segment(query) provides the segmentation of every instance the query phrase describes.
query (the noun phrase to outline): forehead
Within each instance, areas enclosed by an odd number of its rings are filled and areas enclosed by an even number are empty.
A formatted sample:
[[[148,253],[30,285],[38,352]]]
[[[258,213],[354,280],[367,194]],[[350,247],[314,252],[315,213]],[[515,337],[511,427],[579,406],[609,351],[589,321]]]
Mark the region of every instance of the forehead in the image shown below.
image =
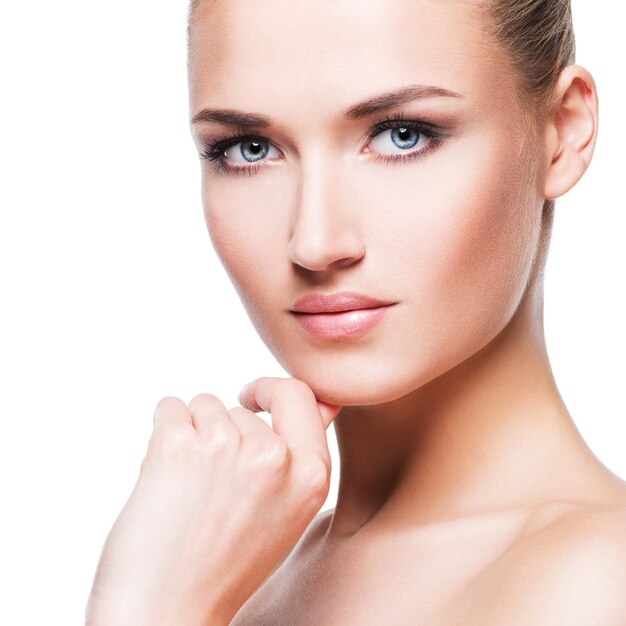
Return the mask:
[[[376,92],[419,83],[435,85],[460,93],[469,98],[486,99],[502,93],[503,83],[510,82],[510,73],[503,71],[502,53],[485,34],[482,3],[476,0],[311,0],[205,0],[196,11],[190,29],[189,85],[191,109],[213,103],[238,108],[275,112],[280,102],[285,106],[305,103],[310,111],[333,113]]]

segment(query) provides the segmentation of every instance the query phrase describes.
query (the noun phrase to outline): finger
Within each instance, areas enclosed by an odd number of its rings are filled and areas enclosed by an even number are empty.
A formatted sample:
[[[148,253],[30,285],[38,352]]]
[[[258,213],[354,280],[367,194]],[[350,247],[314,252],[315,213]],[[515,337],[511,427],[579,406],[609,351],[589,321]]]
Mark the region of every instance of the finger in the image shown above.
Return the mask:
[[[232,420],[238,427],[243,436],[255,433],[273,433],[275,434],[270,425],[260,417],[253,412],[240,406],[228,409],[228,411]]]
[[[317,402],[322,416],[324,428],[327,429],[330,424],[336,417],[343,407],[338,405],[329,404],[318,400]]]
[[[323,418],[312,389],[302,381],[292,378],[260,377],[242,389],[239,398],[242,405],[252,411],[263,410],[271,414],[272,428],[284,439],[291,450],[296,453],[300,451],[314,452],[330,466],[330,457]]]
[[[167,396],[160,399],[156,406],[153,416],[153,425],[156,426],[168,422],[175,422],[191,424],[192,422],[191,416],[188,407],[181,398]]]
[[[215,421],[223,422],[227,426],[238,430],[237,427],[230,418],[229,412],[219,398],[212,394],[202,393],[193,397],[189,404],[189,409],[193,424],[197,430],[202,430]]]
[[[343,407],[339,405],[334,405],[316,399],[322,419],[324,429],[327,429]],[[249,405],[245,406],[250,410],[255,411],[262,411],[267,410],[260,406],[255,400],[253,394],[249,394],[249,389],[253,383],[249,383],[242,388],[239,395],[239,401],[243,404],[242,400],[245,398]]]

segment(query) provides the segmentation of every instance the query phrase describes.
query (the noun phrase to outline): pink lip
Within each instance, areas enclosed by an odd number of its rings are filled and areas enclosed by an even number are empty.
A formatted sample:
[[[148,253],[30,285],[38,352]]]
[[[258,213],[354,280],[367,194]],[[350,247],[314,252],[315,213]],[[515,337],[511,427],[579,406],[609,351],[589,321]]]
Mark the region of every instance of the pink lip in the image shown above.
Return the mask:
[[[354,310],[367,309],[375,307],[387,306],[394,303],[389,301],[385,301],[353,292],[338,292],[338,293],[327,295],[320,293],[313,293],[298,299],[291,308],[292,312],[313,313],[328,313]]]
[[[327,296],[320,294],[311,294],[296,301],[291,311],[304,329],[313,336],[325,338],[337,338],[358,336],[366,333],[380,321],[391,306],[396,303],[388,302],[351,292],[343,292]]]

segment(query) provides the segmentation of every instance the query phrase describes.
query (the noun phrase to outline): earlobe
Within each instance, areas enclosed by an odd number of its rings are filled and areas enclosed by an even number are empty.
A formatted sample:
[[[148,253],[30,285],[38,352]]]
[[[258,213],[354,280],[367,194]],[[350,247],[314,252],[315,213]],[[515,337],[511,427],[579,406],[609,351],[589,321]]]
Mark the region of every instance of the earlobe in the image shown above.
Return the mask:
[[[567,67],[561,72],[554,89],[556,103],[550,118],[547,122],[545,138],[547,166],[544,194],[547,199],[554,199],[564,194],[575,185],[585,172],[591,160],[597,136],[598,120],[598,100],[594,79],[588,71],[579,65],[575,64]]]

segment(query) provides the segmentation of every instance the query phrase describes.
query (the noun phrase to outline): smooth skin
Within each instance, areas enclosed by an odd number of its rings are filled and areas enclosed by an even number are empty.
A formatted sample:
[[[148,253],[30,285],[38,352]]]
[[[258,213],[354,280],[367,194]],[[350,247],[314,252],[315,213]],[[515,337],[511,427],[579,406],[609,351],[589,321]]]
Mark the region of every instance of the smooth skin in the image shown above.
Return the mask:
[[[242,135],[239,129],[199,114],[205,109],[229,109],[270,117],[270,125],[253,129],[268,152],[254,163],[241,141],[223,152],[228,171],[218,171],[213,160],[202,158],[202,199],[209,236],[262,339],[292,377],[273,387],[272,428],[286,446],[251,417],[265,402],[261,389],[273,379],[258,379],[240,398],[243,407],[226,410],[212,394],[202,394],[186,408],[181,399],[166,399],[162,408],[186,435],[168,427],[171,437],[163,446],[158,424],[136,489],[103,554],[94,594],[96,608],[128,605],[168,609],[171,623],[255,625],[569,626],[626,625],[626,483],[607,469],[584,442],[560,395],[551,370],[544,337],[541,259],[544,200],[561,196],[580,180],[592,157],[598,130],[598,100],[593,76],[579,64],[566,67],[554,89],[555,108],[533,129],[515,89],[518,78],[500,47],[488,38],[474,0],[315,0],[211,0],[197,10],[191,28],[189,82],[191,130],[200,156],[221,138]],[[328,475],[321,471],[310,481],[292,479],[281,463],[263,465],[246,445],[223,446],[204,436],[200,454],[189,426],[201,405],[208,420],[218,419],[238,442],[236,429],[261,429],[262,439],[308,467],[309,451],[328,462],[325,429],[333,418],[342,463],[335,509],[314,516],[324,502]],[[289,311],[296,299],[311,292],[333,293],[343,289],[397,302],[376,327],[359,339],[325,340],[308,336]],[[434,85],[459,95],[418,99],[348,120],[343,113],[368,98],[416,84]],[[413,148],[402,147],[389,129],[367,136],[375,124],[398,115],[440,128],[439,141],[422,134]],[[137,535],[147,528],[158,560],[140,552],[134,576],[123,578]],[[157,574],[148,595],[133,587],[124,597],[120,581],[136,580],[146,570]],[[419,152],[419,157],[387,164],[381,158]],[[169,489],[177,506],[154,504]],[[274,525],[263,526],[266,505]],[[224,490],[211,476],[230,481]]]
[[[242,406],[227,409],[215,394],[197,394],[188,405],[175,396],[162,398],[155,409],[153,434],[134,489],[107,538],[100,558],[86,612],[87,625],[138,626],[226,624],[292,548],[327,498],[330,482],[331,463],[325,431],[340,408],[317,402],[310,388],[299,380],[264,377],[243,388],[240,395]],[[263,410],[271,413],[271,427],[254,413]]]

